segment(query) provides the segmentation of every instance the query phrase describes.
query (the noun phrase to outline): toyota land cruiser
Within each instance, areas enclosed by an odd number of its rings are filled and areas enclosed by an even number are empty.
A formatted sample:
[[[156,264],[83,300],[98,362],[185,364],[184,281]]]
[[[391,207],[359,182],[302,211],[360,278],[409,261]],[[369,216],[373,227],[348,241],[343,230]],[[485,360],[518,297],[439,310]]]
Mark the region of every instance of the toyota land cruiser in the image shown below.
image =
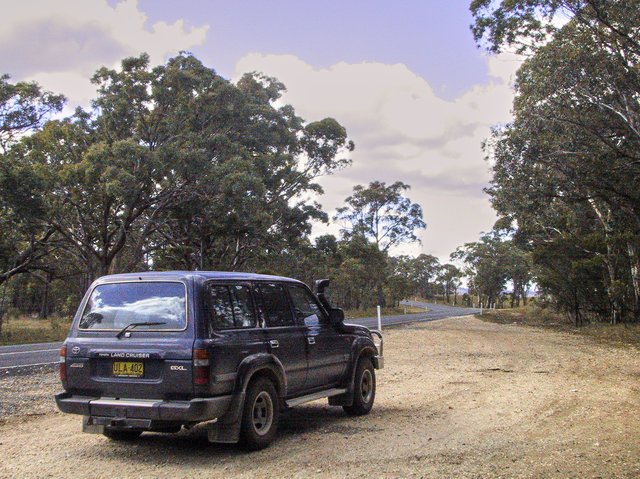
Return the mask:
[[[376,391],[375,370],[383,366],[381,334],[361,326],[345,324],[342,310],[332,307],[323,294],[329,280],[317,281],[315,296],[304,283],[288,278],[253,274],[213,272],[147,272],[102,277],[92,284],[81,303],[60,353],[60,377],[65,391],[55,396],[57,405],[62,412],[82,415],[84,432],[101,433],[114,440],[134,440],[144,431],[175,432],[203,422],[211,442],[241,442],[251,450],[265,448],[276,436],[281,411],[315,399],[328,398],[330,405],[342,406],[348,415],[367,415],[373,406]]]

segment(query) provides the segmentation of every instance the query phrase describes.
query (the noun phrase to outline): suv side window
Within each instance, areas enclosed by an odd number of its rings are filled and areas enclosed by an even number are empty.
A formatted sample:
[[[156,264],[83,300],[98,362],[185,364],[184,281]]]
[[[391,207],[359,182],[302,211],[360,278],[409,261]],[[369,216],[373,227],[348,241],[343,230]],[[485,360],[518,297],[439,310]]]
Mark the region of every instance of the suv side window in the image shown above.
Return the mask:
[[[213,331],[228,329],[251,328],[256,327],[256,318],[251,298],[250,289],[245,285],[209,285],[209,307],[208,330],[210,337]]]
[[[234,328],[235,325],[233,315],[230,293],[227,286],[221,285],[209,285],[209,310],[208,327],[209,333],[216,330]]]
[[[236,284],[237,285],[231,285],[230,288],[233,304],[233,310],[235,323],[237,328],[255,328],[257,322],[252,300],[250,288],[248,286]]]
[[[258,286],[262,296],[266,321],[268,327],[290,326],[294,326],[295,322],[285,290],[282,285],[275,283],[262,283]]]
[[[300,323],[303,323],[307,326],[317,325],[322,322],[328,322],[328,319],[317,303],[315,299],[304,287],[297,285],[289,285],[288,287],[294,307],[296,318]]]

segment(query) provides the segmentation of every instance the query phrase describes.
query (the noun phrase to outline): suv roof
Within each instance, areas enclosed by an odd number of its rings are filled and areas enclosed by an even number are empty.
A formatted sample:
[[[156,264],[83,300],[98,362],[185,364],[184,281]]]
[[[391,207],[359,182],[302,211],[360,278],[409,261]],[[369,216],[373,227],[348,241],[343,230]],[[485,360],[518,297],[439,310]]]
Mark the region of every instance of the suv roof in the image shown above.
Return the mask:
[[[110,275],[99,278],[97,282],[101,283],[106,282],[139,280],[152,279],[181,280],[191,278],[200,278],[204,280],[241,280],[250,281],[255,280],[278,281],[285,281],[303,283],[299,281],[291,278],[278,276],[239,272],[205,271],[149,271],[145,272],[140,272]]]

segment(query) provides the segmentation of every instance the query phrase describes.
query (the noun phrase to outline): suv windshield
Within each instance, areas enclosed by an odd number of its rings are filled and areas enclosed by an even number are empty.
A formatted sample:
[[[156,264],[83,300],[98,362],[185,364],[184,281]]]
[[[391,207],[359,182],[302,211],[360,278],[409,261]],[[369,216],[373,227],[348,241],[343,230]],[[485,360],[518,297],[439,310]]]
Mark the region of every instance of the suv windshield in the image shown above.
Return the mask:
[[[93,290],[85,308],[79,324],[80,329],[109,330],[120,330],[133,323],[164,323],[146,326],[140,325],[136,329],[171,330],[183,330],[186,326],[186,298],[185,287],[182,283],[172,282],[132,282],[130,283],[116,283],[99,285]]]

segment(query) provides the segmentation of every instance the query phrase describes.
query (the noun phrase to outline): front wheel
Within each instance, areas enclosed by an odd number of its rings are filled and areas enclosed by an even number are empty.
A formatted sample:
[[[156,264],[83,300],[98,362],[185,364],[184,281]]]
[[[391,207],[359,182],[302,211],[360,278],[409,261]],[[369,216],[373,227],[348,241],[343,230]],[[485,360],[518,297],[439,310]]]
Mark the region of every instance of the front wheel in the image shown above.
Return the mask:
[[[354,381],[354,397],[352,406],[343,406],[344,411],[348,414],[354,416],[366,415],[372,410],[375,397],[376,384],[374,367],[369,357],[364,357],[359,360],[356,369]]]
[[[258,450],[266,448],[273,440],[277,432],[280,412],[279,400],[276,389],[272,381],[266,378],[258,378],[249,384],[247,389],[243,411],[241,430],[241,441],[244,447],[249,450]]]

